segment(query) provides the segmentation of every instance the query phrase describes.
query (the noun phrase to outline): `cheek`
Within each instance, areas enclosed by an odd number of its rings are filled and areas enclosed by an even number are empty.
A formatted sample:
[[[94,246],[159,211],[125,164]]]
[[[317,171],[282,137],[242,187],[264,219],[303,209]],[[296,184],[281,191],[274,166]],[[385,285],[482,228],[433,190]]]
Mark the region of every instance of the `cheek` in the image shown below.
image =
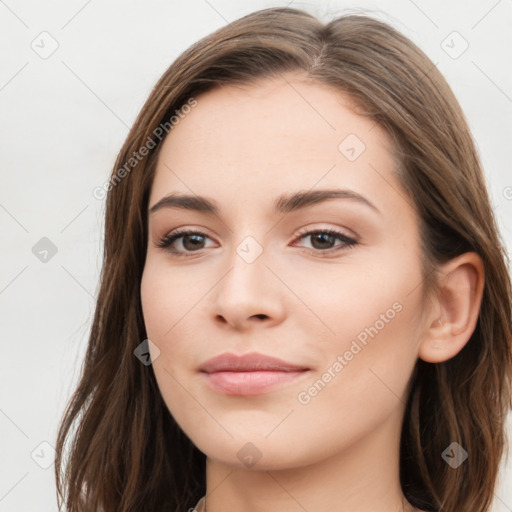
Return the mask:
[[[193,309],[200,299],[202,286],[200,282],[194,282],[194,277],[190,273],[186,274],[175,270],[171,272],[163,262],[159,262],[157,258],[148,258],[141,282],[141,302],[146,330],[149,338],[153,337],[156,341],[165,342],[176,336],[176,332],[187,323],[187,315],[193,314]]]
[[[399,270],[399,263],[388,264],[362,261],[352,265],[341,265],[337,268],[320,269],[315,272],[297,272],[296,276],[288,275],[288,280],[294,283],[294,292],[302,301],[296,305],[301,311],[306,308],[301,315],[292,315],[295,321],[300,322],[301,330],[316,336],[316,341],[323,341],[322,349],[329,352],[329,346],[336,350],[343,349],[347,341],[358,337],[362,343],[378,331],[380,338],[386,338],[380,332],[390,331],[390,325],[405,323],[401,320],[406,318],[405,309],[410,313],[417,307],[416,298],[410,295],[413,288],[412,284],[420,281],[419,271],[412,269],[408,271]]]
[[[391,417],[399,418],[407,400],[407,388],[417,357],[414,339],[416,310],[409,300],[389,305],[386,298],[382,297],[382,307],[375,308],[375,312],[381,312],[385,315],[388,322],[365,312],[358,315],[363,327],[352,321],[354,335],[339,337],[336,342],[324,345],[324,351],[330,350],[324,364],[309,381],[304,383],[297,391],[292,406],[294,411],[289,423],[275,437],[283,436],[281,441],[286,443],[286,436],[293,432],[307,437],[312,452],[321,453],[325,450],[341,449],[377,429]]]
[[[158,357],[154,358],[152,353],[152,367],[162,396],[168,408],[180,424],[181,414],[190,409],[191,402],[190,396],[185,390],[189,372],[193,370],[194,362],[194,345],[191,340],[200,340],[200,333],[193,332],[196,322],[191,321],[194,314],[193,310],[202,294],[198,283],[190,283],[189,275],[186,280],[180,272],[171,272],[163,265],[149,258],[142,277],[140,290],[143,315],[147,336],[159,350]]]
[[[316,353],[319,364],[313,380],[301,388],[302,395],[297,395],[298,403],[311,407],[311,417],[339,414],[328,411],[334,403],[339,404],[345,412],[354,417],[369,414],[384,414],[406,398],[407,384],[417,358],[418,345],[420,340],[421,288],[414,285],[422,281],[420,267],[398,261],[390,260],[389,264],[361,266],[360,272],[353,268],[335,281],[327,282],[322,289],[316,288],[308,294],[308,303],[321,320],[322,324],[315,319],[316,325],[325,325],[329,328],[327,334],[318,337],[319,330],[312,327],[312,315],[300,317],[300,330],[311,334],[310,350]],[[304,282],[304,293],[308,283]]]
[[[151,263],[151,260],[148,255],[141,281],[140,291],[142,311],[147,334],[150,339],[160,328],[159,324],[163,322],[164,317],[163,313],[165,306],[161,299],[162,291],[161,281],[157,279],[157,271]]]

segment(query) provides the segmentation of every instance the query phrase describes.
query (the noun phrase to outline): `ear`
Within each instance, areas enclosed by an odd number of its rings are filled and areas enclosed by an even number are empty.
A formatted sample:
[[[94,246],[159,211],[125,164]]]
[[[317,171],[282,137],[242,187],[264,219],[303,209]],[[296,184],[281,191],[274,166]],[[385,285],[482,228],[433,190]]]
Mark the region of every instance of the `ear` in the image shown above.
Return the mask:
[[[427,315],[424,333],[419,348],[419,356],[423,361],[435,363],[445,361],[455,356],[467,343],[475,329],[479,314],[485,279],[483,262],[475,252],[468,252],[449,261],[441,267],[438,295],[433,299],[433,306]]]

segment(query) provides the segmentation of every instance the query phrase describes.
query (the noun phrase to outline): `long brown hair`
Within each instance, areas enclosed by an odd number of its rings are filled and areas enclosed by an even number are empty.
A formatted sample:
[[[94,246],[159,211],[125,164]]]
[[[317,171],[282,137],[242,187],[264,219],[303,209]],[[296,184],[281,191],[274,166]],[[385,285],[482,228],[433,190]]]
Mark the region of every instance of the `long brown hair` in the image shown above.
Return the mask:
[[[324,24],[307,12],[289,8],[272,8],[258,11],[232,22],[194,44],[177,58],[156,84],[125,141],[113,169],[106,202],[104,255],[100,286],[89,342],[80,380],[64,414],[58,434],[55,470],[59,505],[64,502],[69,512],[187,510],[205,493],[205,457],[180,430],[163,402],[151,366],[144,366],[134,355],[134,350],[146,337],[140,298],[140,286],[147,246],[147,207],[157,156],[170,125],[169,120],[187,101],[221,84],[250,84],[261,78],[276,77],[287,71],[299,71],[312,80],[329,85],[353,98],[363,114],[385,128],[395,142],[398,178],[418,213],[423,247],[425,290],[436,290],[435,266],[467,251],[475,251],[484,261],[485,283],[478,323],[469,341],[457,355],[444,363],[431,364],[418,359],[414,371],[401,434],[400,479],[404,494],[413,505],[426,510],[480,512],[489,510],[502,456],[507,446],[505,422],[512,403],[511,285],[506,263],[507,259],[490,204],[478,156],[462,110],[438,69],[416,45],[387,24],[363,15],[344,15]],[[454,470],[440,455],[454,441],[467,451],[469,459]],[[126,166],[144,146],[150,148],[145,156]]]

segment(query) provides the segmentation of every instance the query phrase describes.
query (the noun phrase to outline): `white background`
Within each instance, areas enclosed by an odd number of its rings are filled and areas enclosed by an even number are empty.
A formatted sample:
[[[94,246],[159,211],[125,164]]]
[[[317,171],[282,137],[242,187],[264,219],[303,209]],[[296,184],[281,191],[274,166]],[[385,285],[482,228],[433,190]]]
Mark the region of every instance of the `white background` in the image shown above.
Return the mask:
[[[57,426],[78,376],[95,303],[102,253],[102,219],[105,204],[93,197],[92,190],[106,181],[127,132],[157,79],[180,53],[200,38],[249,12],[267,7],[286,6],[287,2],[218,0],[162,1],[64,0],[49,2],[0,0],[1,103],[0,164],[1,179],[0,206],[2,261],[0,277],[1,337],[0,406],[0,511],[57,511],[53,465],[44,470],[39,464],[51,463]],[[445,75],[465,111],[481,155],[495,211],[507,246],[512,248],[512,187],[512,75],[510,63],[512,44],[512,4],[511,0],[447,1],[396,0],[392,1],[336,1],[289,2],[292,7],[305,9],[325,21],[343,13],[363,10],[393,25],[418,44]],[[512,511],[512,463],[507,463],[495,499],[495,512]],[[50,238],[58,252],[44,264],[31,250],[42,237]],[[470,47],[457,58],[452,58],[466,43],[451,32],[457,31]],[[59,46],[51,56],[39,55],[53,46]]]

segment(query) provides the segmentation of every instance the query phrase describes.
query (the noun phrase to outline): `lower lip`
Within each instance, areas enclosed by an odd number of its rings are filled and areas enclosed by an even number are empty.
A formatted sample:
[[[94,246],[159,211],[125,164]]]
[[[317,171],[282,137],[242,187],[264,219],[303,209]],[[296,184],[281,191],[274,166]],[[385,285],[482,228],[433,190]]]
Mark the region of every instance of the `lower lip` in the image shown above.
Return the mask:
[[[230,395],[258,395],[284,384],[291,382],[308,373],[308,370],[302,371],[291,371],[287,372],[281,371],[253,371],[235,372],[231,371],[208,373],[204,374],[207,382],[212,389],[219,392]]]

